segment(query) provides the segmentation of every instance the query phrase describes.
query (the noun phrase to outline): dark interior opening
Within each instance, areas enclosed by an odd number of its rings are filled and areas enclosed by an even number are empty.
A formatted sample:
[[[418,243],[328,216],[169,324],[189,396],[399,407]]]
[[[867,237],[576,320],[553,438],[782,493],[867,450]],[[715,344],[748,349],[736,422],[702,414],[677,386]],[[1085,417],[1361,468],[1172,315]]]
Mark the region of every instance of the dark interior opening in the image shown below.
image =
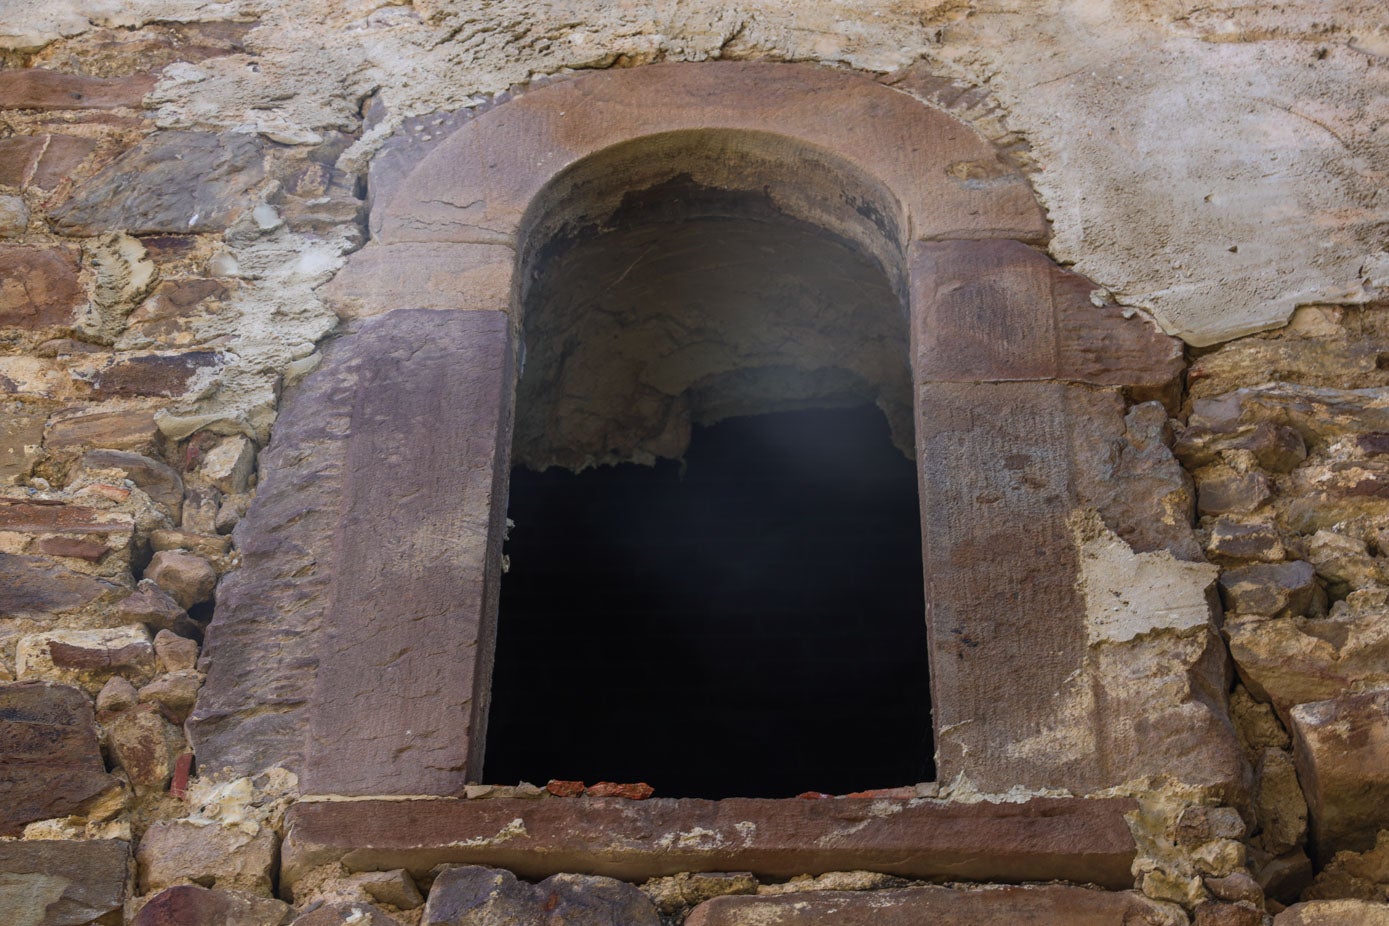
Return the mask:
[[[694,429],[684,460],[538,472],[519,467],[511,474],[509,570],[503,581],[484,780],[497,783],[565,779],[649,782],[661,797],[789,797],[805,791],[840,793],[926,781],[934,777],[915,464],[894,447],[884,413],[867,405],[735,417]]]

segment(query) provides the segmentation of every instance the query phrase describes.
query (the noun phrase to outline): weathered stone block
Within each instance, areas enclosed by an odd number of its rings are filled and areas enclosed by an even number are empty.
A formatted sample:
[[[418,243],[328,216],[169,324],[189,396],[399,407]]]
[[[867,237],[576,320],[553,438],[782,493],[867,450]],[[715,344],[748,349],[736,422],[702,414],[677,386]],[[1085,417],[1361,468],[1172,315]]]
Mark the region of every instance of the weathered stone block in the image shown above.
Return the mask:
[[[50,452],[83,451],[98,448],[129,451],[145,455],[156,455],[164,440],[155,420],[155,409],[143,406],[110,408],[97,406],[92,408],[78,407],[59,411],[48,420],[45,436],[45,446]]]
[[[1280,562],[1287,556],[1280,534],[1274,526],[1267,524],[1220,520],[1211,526],[1206,552],[1212,560],[1223,565],[1238,565],[1248,562]]]
[[[262,825],[254,835],[237,828],[186,820],[153,823],[142,838],[135,854],[139,867],[139,891],[143,894],[185,882],[192,882],[207,888],[238,889],[264,895],[270,895],[278,857],[278,838],[270,827]]]
[[[1158,903],[1136,893],[1110,893],[1062,885],[1031,885],[1027,886],[956,889],[932,886],[873,892],[804,892],[771,897],[730,896],[713,899],[695,908],[686,921],[686,926],[760,926],[775,923],[795,923],[799,926],[916,926],[923,923],[947,922],[955,926],[993,926],[1004,923],[1066,924],[1072,926],[1172,926],[1188,922],[1184,913],[1174,906]]]
[[[1292,905],[1276,915],[1273,921],[1274,926],[1389,926],[1389,903],[1373,903],[1361,900],[1315,900]]]
[[[42,557],[14,555],[0,552],[0,616],[9,617],[25,614],[48,614],[75,610],[114,596],[123,589],[114,583],[70,570]]]
[[[236,530],[243,566],[224,583],[205,647],[211,672],[190,724],[204,770],[230,766],[248,773],[275,764],[297,769],[308,794],[457,793],[476,771],[481,744],[468,735],[485,715],[489,682],[484,676],[500,565],[501,484],[510,423],[509,321],[500,312],[392,312],[331,345],[321,366],[286,402],[275,432],[283,437],[262,455],[262,482],[254,508]],[[430,698],[381,699],[386,690],[432,692]],[[306,732],[310,761],[300,759]],[[479,654],[479,665],[457,654]],[[438,492],[455,501],[438,506]],[[442,546],[431,537],[455,538]],[[397,654],[383,665],[382,652]]]
[[[119,229],[133,235],[216,232],[226,228],[253,203],[248,193],[264,176],[263,154],[264,143],[257,134],[236,132],[212,133],[188,131],[158,131],[78,187],[69,201],[54,212],[56,227],[70,234],[91,235]]]
[[[337,902],[325,904],[294,919],[290,926],[399,926],[399,921],[373,906],[368,904],[353,902]]]
[[[447,869],[435,880],[423,915],[422,926],[510,926],[514,924],[544,921],[562,926],[658,926],[661,921],[653,905],[636,887],[610,878],[560,873],[534,885],[519,881],[510,871],[468,866]]]
[[[84,693],[73,687],[45,682],[0,683],[0,835],[18,835],[27,823],[43,819],[78,814],[120,786],[107,772],[101,755],[91,702]]]
[[[46,678],[80,685],[94,695],[111,676],[119,674],[137,683],[150,680],[156,670],[153,647],[148,633],[142,626],[126,626],[93,630],[60,629],[21,636],[16,649],[16,670],[19,678]]]
[[[28,840],[0,843],[0,910],[7,915],[7,922],[27,926],[85,926],[90,923],[117,924],[121,922],[120,910],[126,899],[130,844],[121,840]]]
[[[162,891],[147,902],[132,921],[132,926],[262,926],[282,926],[291,920],[293,910],[284,902],[239,891],[211,890],[193,885],[180,885]]]
[[[1095,283],[1058,267],[1044,254],[1014,240],[981,240],[977,241],[936,241],[917,244],[911,254],[913,287],[913,340],[917,357],[915,374],[920,382],[961,382],[1055,380],[1128,387],[1139,400],[1159,399],[1173,407],[1177,398],[1184,361],[1180,342],[1162,333],[1151,321],[1112,305],[1095,306],[1090,299]]]
[[[1220,584],[1226,607],[1230,611],[1240,615],[1273,617],[1296,616],[1305,614],[1312,605],[1318,591],[1315,568],[1309,562],[1299,561],[1259,564],[1229,569],[1221,573]]]
[[[451,245],[406,243],[386,245],[372,243],[355,254],[345,267],[321,291],[326,301],[342,319],[378,316],[402,307],[465,310],[485,309],[508,311],[511,297],[511,279],[516,259],[514,248],[500,244],[461,244]]]
[[[76,466],[75,473],[103,471],[115,471],[150,496],[153,501],[165,509],[176,522],[180,514],[183,498],[183,482],[178,472],[166,464],[143,455],[115,450],[94,450],[82,455]]]
[[[71,177],[96,147],[96,140],[70,135],[41,134],[29,136],[17,136],[0,140],[0,185],[22,188],[32,186],[44,190],[53,190],[64,179]]]
[[[47,416],[46,412],[17,403],[0,403],[0,484],[12,482],[29,474],[35,464],[42,456],[43,431]]]
[[[144,704],[120,714],[105,724],[110,752],[115,762],[126,774],[137,792],[143,794],[158,792],[167,788],[173,774],[177,757],[186,751],[186,743],[180,729],[164,719],[154,705]]]
[[[1317,857],[1325,861],[1341,850],[1360,851],[1371,847],[1379,830],[1389,827],[1389,690],[1378,690],[1295,706],[1290,712],[1295,758],[1311,819],[1312,845]]]
[[[1127,800],[1034,799],[1023,803],[959,803],[841,798],[818,800],[727,799],[720,801],[658,798],[639,802],[616,799],[533,800],[503,798],[487,800],[300,802],[289,810],[281,878],[290,889],[303,873],[340,860],[351,870],[405,869],[421,877],[440,864],[488,865],[534,880],[565,871],[580,871],[635,881],[687,871],[741,870],[772,878],[846,870],[866,870],[919,878],[1016,881],[1061,879],[1121,888],[1131,887],[1134,841],[1123,816],[1135,806]]]
[[[36,68],[19,68],[0,71],[0,109],[51,111],[71,109],[110,109],[139,106],[143,98],[153,87],[157,79],[154,75],[144,74],[113,78],[100,78]]]
[[[170,595],[150,580],[144,578],[138,585],[135,591],[120,601],[114,608],[115,615],[121,620],[128,623],[144,623],[157,632],[168,630],[178,633],[196,633],[197,627],[188,617],[186,611],[178,605]]]
[[[92,395],[99,399],[156,396],[169,397],[182,395],[195,375],[203,370],[220,366],[224,359],[218,351],[196,350],[177,353],[125,354],[85,375]]]
[[[187,609],[211,598],[216,586],[217,572],[208,560],[195,554],[179,550],[168,550],[155,553],[145,571],[145,576],[169,594],[180,607]]]
[[[1317,619],[1227,620],[1224,628],[1232,656],[1243,680],[1253,694],[1272,703],[1284,719],[1292,705],[1331,699],[1348,690],[1389,687],[1389,622],[1383,609],[1361,612],[1342,607],[1334,617]]]
[[[16,246],[0,246],[0,327],[13,326],[29,329],[72,324],[75,310],[85,302],[85,294],[78,277],[78,261],[73,249],[62,247],[44,248]]]

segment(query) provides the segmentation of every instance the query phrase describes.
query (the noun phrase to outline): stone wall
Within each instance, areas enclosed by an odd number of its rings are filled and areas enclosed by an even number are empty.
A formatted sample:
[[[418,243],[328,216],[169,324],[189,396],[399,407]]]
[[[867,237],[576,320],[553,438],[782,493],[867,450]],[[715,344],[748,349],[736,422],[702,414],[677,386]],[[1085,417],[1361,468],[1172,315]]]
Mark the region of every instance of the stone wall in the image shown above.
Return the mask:
[[[524,921],[542,909],[566,923],[766,923],[794,906],[804,922],[911,922],[934,914],[977,923],[1011,920],[1225,924],[1389,923],[1389,916],[1389,409],[1389,257],[1383,250],[1389,31],[1375,3],[1079,3],[683,4],[671,11],[593,2],[479,4],[446,0],[408,4],[159,0],[127,5],[72,1],[5,10],[0,20],[0,706],[0,906],[18,923],[471,923]],[[1129,420],[1134,471],[1171,449],[1193,480],[1170,491],[1174,524],[1193,517],[1199,544],[1185,558],[1217,564],[1233,683],[1229,711],[1255,777],[1250,802],[1155,775],[1088,798],[1125,800],[1131,884],[1112,884],[1104,867],[986,872],[833,872],[833,858],[795,876],[741,856],[751,874],[555,875],[533,886],[451,856],[443,870],[392,859],[308,853],[286,831],[315,812],[287,772],[231,780],[197,775],[184,729],[207,668],[198,651],[219,578],[259,551],[235,549],[230,532],[248,507],[282,392],[312,370],[340,322],[316,291],[367,238],[367,214],[400,136],[427,145],[474,110],[571,70],[715,58],[793,60],[859,70],[967,120],[1026,171],[1051,215],[1050,254],[1190,344],[1186,397],[1174,417],[1150,404]],[[1151,603],[1167,577],[1132,537],[1128,546],[1078,525],[1093,582]],[[504,785],[470,787],[469,802],[625,802],[641,792]],[[886,802],[879,815],[978,805],[975,790],[924,783],[916,789],[823,802]],[[1106,686],[1142,671],[1141,649],[1184,645],[1181,632],[1154,628],[1105,664]],[[1051,880],[1129,888],[929,886],[920,881]],[[1041,794],[992,795],[1052,821]],[[950,849],[1007,855],[1010,837],[988,828],[983,845]],[[704,824],[676,818],[654,838],[689,839]],[[1226,654],[1202,641],[1194,655],[1220,677]]]

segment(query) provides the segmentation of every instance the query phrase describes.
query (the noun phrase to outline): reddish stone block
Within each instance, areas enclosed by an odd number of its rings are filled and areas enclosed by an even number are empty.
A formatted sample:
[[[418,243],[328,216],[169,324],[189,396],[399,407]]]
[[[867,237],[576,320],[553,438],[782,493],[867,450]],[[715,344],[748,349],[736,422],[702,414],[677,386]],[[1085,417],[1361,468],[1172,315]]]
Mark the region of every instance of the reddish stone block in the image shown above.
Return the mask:
[[[119,787],[119,781],[107,774],[102,760],[91,702],[81,690],[67,685],[29,681],[0,685],[0,835],[17,836],[28,822],[77,813],[97,799]]]
[[[421,877],[439,863],[489,865],[532,880],[560,872],[584,872],[635,881],[686,871],[743,870],[774,878],[848,870],[869,870],[915,878],[999,881],[1068,880],[1117,888],[1132,887],[1133,838],[1122,816],[1135,806],[1128,800],[1035,799],[1018,804],[958,804],[921,800],[908,802],[842,798],[811,801],[739,799],[716,801],[658,798],[639,802],[618,799],[540,800],[517,799],[329,802],[299,802],[289,812],[282,879],[289,884],[316,866],[341,861],[354,871],[405,869]]]
[[[140,396],[161,396],[168,397],[182,395],[195,374],[202,369],[221,365],[222,356],[216,351],[190,351],[176,354],[143,354],[125,355],[91,375],[90,384],[92,394],[99,398],[116,398]]]
[[[480,767],[481,742],[471,736],[486,716],[490,682],[487,677],[500,559],[505,453],[510,440],[510,321],[500,312],[399,311],[372,321],[331,345],[320,368],[286,398],[272,444],[262,456],[262,480],[255,505],[236,531],[243,564],[223,585],[204,651],[211,671],[189,725],[202,768],[211,771],[228,766],[250,772],[274,764],[297,769],[306,794],[458,794]],[[430,691],[429,698],[382,699],[381,691]]]
[[[51,111],[71,109],[112,109],[126,107],[138,107],[157,81],[156,75],[144,74],[113,78],[99,78],[35,68],[0,70],[0,109]]]
[[[41,134],[29,136],[17,136],[0,141],[0,185],[23,188],[30,186],[45,190],[53,190],[65,179],[72,177],[95,148],[97,143],[94,139],[68,135]]]
[[[115,595],[122,588],[114,583],[72,571],[43,558],[0,553],[0,618],[27,614],[49,614],[77,609]]]
[[[155,419],[155,409],[147,407],[130,407],[108,408],[99,406],[91,408],[73,408],[60,411],[48,420],[45,437],[45,447],[52,452],[83,451],[96,448],[128,451],[146,455],[157,454],[164,441]]]
[[[43,248],[8,246],[0,248],[0,327],[10,326],[31,329],[70,324],[75,310],[86,299],[78,277],[78,262],[74,252],[67,248]]]
[[[557,797],[576,797],[582,795],[586,789],[583,781],[570,781],[552,780],[546,784],[546,791]]]
[[[585,791],[585,795],[589,797],[616,797],[631,800],[644,800],[651,797],[656,791],[647,783],[628,783],[600,782],[588,787]]]
[[[925,923],[948,923],[952,926],[997,926],[1001,924],[1064,924],[1068,926],[1171,926],[1176,922],[1168,909],[1136,893],[1112,893],[1062,885],[1031,885],[1027,886],[960,889],[932,886],[873,892],[804,892],[773,896],[728,896],[716,898],[697,906],[685,921],[687,926],[760,926],[772,923],[794,923],[798,926],[918,926]]]
[[[1113,305],[1094,306],[1089,295],[1097,286],[1087,279],[1058,267],[1044,254],[1015,240],[922,242],[914,245],[911,255],[913,337],[917,379],[932,382],[965,382],[1055,380],[1125,387],[1139,401],[1158,399],[1173,408],[1179,397],[1184,360],[1181,342],[1162,333],[1150,320]]]
[[[91,923],[121,922],[120,911],[128,896],[129,843],[119,840],[26,840],[0,843],[0,909],[5,915],[5,923],[29,926],[84,926]]]
[[[180,885],[163,890],[148,901],[132,921],[132,926],[243,926],[282,926],[292,912],[288,905],[280,901],[240,891],[212,890],[193,885]]]

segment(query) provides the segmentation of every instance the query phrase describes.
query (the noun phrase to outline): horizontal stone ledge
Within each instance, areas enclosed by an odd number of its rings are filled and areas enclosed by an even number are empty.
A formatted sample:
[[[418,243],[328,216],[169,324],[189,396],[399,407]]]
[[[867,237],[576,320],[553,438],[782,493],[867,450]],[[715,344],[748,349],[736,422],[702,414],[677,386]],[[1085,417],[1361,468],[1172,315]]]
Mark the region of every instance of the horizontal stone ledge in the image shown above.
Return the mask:
[[[1131,888],[1135,843],[1123,815],[1137,806],[1132,800],[1040,798],[1018,803],[961,803],[853,798],[815,800],[725,799],[543,799],[302,801],[290,809],[281,880],[288,889],[310,869],[339,861],[352,871],[407,869],[419,877],[438,864],[473,864],[509,869],[522,877],[536,879],[563,872],[603,875],[636,882],[684,871],[750,871],[762,877],[779,878],[841,870],[868,870],[927,880],[1015,882],[1060,880],[1119,889]]]

